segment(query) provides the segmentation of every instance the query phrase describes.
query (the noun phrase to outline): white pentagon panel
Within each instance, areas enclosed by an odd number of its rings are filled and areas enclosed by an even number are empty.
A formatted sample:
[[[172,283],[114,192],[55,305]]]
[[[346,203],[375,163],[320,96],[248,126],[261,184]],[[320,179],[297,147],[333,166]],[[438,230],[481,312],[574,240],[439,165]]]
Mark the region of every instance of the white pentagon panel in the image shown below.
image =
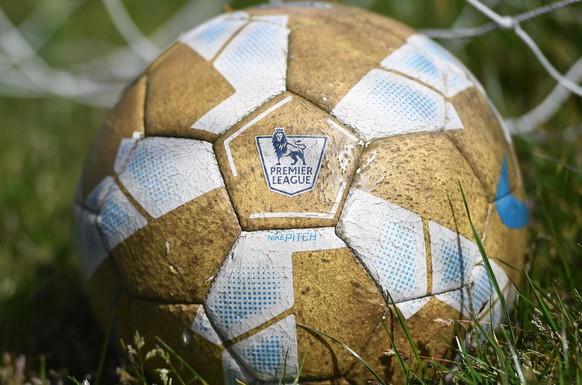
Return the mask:
[[[396,50],[388,56],[381,62],[381,66],[387,69],[398,71],[409,76],[414,79],[417,79],[431,86],[437,90],[443,93],[445,92],[445,84],[444,75],[436,63],[431,57],[424,53],[414,46],[407,43]]]
[[[469,283],[461,289],[451,291],[435,295],[435,298],[447,304],[461,312],[465,318],[474,317],[478,319],[488,314],[488,310],[490,306],[495,310],[494,302],[498,302],[498,297],[485,267],[481,264],[474,267],[471,273],[471,278]],[[505,272],[495,262],[490,261],[494,274],[499,286],[506,296],[510,286],[509,280]],[[498,319],[502,315],[494,314],[490,318]],[[501,311],[499,307],[497,311]]]
[[[278,381],[283,374],[283,365],[285,361],[285,371],[287,379],[292,378],[296,375],[298,368],[298,354],[295,317],[291,315],[282,320],[239,342],[231,346],[231,349],[235,355],[241,359],[254,375],[263,381]]]
[[[421,132],[431,132],[445,129],[445,100],[442,95],[420,83],[384,70],[373,69],[353,87],[333,109],[332,114],[342,122],[358,131],[367,141],[402,134]]]
[[[292,307],[294,303],[292,256],[293,252],[333,249],[347,247],[336,235],[333,228],[316,228],[318,229],[277,230],[250,232],[243,232],[235,244],[217,276],[205,301],[205,308],[209,317],[213,322],[219,334],[228,340],[238,336],[262,324]]]
[[[246,12],[240,11],[226,13],[210,20],[202,24],[181,37],[180,41],[190,47],[208,61],[212,59],[229,39],[243,26],[248,22],[249,16]]]
[[[224,186],[224,184],[211,144],[204,141],[189,139],[153,137],[141,140],[130,155],[125,169],[118,177],[129,192],[152,217],[157,218],[178,207],[214,189]]]
[[[407,319],[418,312],[424,305],[430,301],[430,297],[426,296],[407,301],[400,302],[396,304],[396,306],[400,312],[401,312],[405,319]]]
[[[207,316],[203,307],[201,306],[198,310],[194,320],[191,327],[192,331],[208,340],[214,344],[219,345],[223,343],[219,336],[214,329],[209,320]]]
[[[461,129],[465,128],[455,108],[451,103],[447,102],[445,106],[445,130]]]
[[[412,45],[421,50],[444,65],[450,66],[459,72],[467,72],[463,65],[456,58],[440,45],[424,35],[419,34],[408,36],[407,43]]]
[[[114,170],[116,174],[120,174],[124,171],[126,167],[128,162],[129,156],[137,143],[139,139],[135,138],[125,138],[120,141],[120,144],[117,152],[116,157],[114,164]]]
[[[479,249],[475,243],[443,226],[431,221],[429,222],[430,246],[432,261],[432,293],[436,294],[461,288],[468,284],[471,280],[471,276],[474,266],[481,261]]]
[[[399,206],[368,193],[358,189],[352,189],[347,198],[338,225],[339,234],[355,253],[384,291],[389,293],[393,301],[397,303],[425,296],[427,292],[427,272],[425,242],[422,220],[420,216]]]
[[[97,268],[108,256],[108,252],[105,248],[104,242],[97,226],[97,215],[84,209],[80,205],[75,205],[75,237],[77,252],[84,275],[89,280]]]
[[[222,361],[224,381],[224,385],[240,385],[241,383],[246,384],[253,384],[255,380],[243,367],[242,368],[228,350],[224,350],[222,354]]]
[[[129,201],[116,184],[113,184],[108,193],[102,206],[101,211],[97,218],[97,222],[103,236],[107,249],[110,251],[123,241],[147,224],[147,221]]]
[[[436,64],[442,74],[444,82],[444,89],[440,91],[448,97],[451,97],[474,85],[468,71],[462,63],[441,46],[425,36],[417,34],[411,36],[407,39],[407,43],[415,47],[425,55],[431,58]]]
[[[459,72],[448,72],[445,77],[446,87],[445,96],[452,97],[463,91],[468,88],[472,87],[473,83],[463,74]]]
[[[100,209],[103,204],[104,200],[110,189],[114,183],[114,177],[108,176],[99,182],[99,183],[89,194],[84,201],[84,205],[91,210],[98,213]]]
[[[257,108],[273,97],[285,91],[286,87],[287,54],[289,29],[281,24],[282,20],[279,16],[275,22],[258,20],[251,22],[240,31],[228,44],[218,56],[214,63],[215,69],[235,88],[235,93],[226,99],[207,113],[194,124],[192,128],[206,131],[219,135],[231,127],[249,113]]]

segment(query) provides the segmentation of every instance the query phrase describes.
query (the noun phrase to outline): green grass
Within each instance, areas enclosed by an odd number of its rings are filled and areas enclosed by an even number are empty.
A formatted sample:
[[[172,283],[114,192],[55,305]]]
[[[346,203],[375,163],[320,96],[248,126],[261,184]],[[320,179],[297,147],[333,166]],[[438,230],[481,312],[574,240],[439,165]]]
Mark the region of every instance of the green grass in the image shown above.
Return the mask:
[[[0,384],[22,384],[31,379],[66,382],[68,375],[82,380],[88,374],[102,377],[101,383],[111,383],[123,378],[141,379],[133,371],[137,364],[126,358],[124,367],[115,352],[109,350],[99,371],[104,336],[90,313],[78,274],[71,238],[71,207],[77,178],[84,155],[107,111],[81,105],[71,100],[53,98],[23,99],[0,97],[0,353]],[[455,347],[462,362],[453,374],[447,362],[434,363],[443,377],[449,373],[465,384],[518,384],[520,375],[533,384],[582,384],[582,267],[582,98],[571,97],[553,118],[527,139],[514,138],[514,143],[521,164],[531,209],[530,243],[527,251],[528,269],[511,322],[491,336],[481,330],[484,326],[475,322],[447,322],[449,327],[486,338],[468,346],[461,338]],[[504,116],[516,116],[531,109],[547,95],[555,84],[521,42],[509,31],[497,31],[465,42],[445,42],[468,66],[482,82]],[[101,2],[86,2],[57,32],[56,36],[40,53],[51,63],[58,66],[83,61],[123,43],[108,19]],[[582,6],[578,5],[524,25],[555,65],[563,72],[582,55],[582,29],[576,20],[582,13]],[[446,27],[454,21],[465,5],[462,1],[447,0],[430,2],[425,0],[395,1],[367,1],[371,9],[397,18],[417,28]],[[154,30],[181,2],[148,2],[126,2],[140,27],[147,32]],[[23,19],[37,1],[3,2],[1,6],[13,23]],[[504,1],[498,9],[502,13],[516,14],[543,4],[536,0]],[[104,41],[91,49],[78,44],[83,37]],[[178,367],[184,364],[158,341],[161,349]],[[473,11],[471,23],[477,25],[488,21]],[[247,0],[234,0],[233,7],[238,8],[255,2]],[[404,371],[410,366],[410,357],[399,357]],[[431,383],[420,377],[412,381]]]

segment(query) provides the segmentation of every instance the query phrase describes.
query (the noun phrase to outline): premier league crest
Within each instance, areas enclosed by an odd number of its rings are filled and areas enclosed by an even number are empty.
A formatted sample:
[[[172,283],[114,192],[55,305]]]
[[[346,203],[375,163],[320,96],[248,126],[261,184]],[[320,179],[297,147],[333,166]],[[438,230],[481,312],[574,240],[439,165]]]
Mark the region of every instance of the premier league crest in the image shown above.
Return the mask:
[[[317,180],[327,142],[327,136],[287,135],[283,127],[276,127],[272,136],[257,136],[256,141],[260,156],[266,181],[269,189],[285,195],[292,196],[312,190]]]

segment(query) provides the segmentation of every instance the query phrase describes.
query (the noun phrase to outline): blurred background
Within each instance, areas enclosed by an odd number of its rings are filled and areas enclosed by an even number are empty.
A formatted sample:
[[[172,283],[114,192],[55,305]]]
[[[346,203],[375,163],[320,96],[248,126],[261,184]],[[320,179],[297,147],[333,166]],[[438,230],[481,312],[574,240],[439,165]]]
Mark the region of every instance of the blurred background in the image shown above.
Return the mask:
[[[148,63],[181,34],[205,20],[226,10],[239,9],[262,2],[247,0],[18,0],[0,0],[0,355],[0,372],[8,367],[26,368],[23,372],[43,373],[58,380],[69,374],[81,378],[96,371],[103,338],[88,308],[77,268],[71,232],[72,205],[76,182],[88,146],[123,87],[143,70]],[[347,0],[342,3],[364,7],[395,18],[433,35],[451,35],[455,38],[437,40],[460,58],[481,82],[516,136],[514,141],[527,185],[532,220],[528,260],[531,274],[542,288],[581,288],[582,278],[582,98],[564,91],[519,36],[511,29],[488,30],[491,19],[467,2],[460,0]],[[582,77],[582,4],[576,0],[566,7],[524,21],[520,24],[559,73],[568,73],[573,91]],[[500,15],[516,15],[540,9],[553,2],[537,0],[490,0],[482,2]],[[119,358],[110,351],[105,373],[113,377]],[[475,31],[465,29],[486,25],[473,37]]]

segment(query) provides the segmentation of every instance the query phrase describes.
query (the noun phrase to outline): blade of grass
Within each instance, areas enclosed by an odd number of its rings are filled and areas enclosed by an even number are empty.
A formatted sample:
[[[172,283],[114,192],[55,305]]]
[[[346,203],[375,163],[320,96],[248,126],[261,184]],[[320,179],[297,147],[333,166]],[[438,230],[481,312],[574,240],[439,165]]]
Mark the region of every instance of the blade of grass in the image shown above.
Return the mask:
[[[41,380],[43,384],[47,383],[46,368],[46,357],[43,353],[40,357],[40,374]]]
[[[174,372],[176,376],[176,377],[181,385],[186,385],[186,381],[184,381],[184,380],[180,374],[176,369],[173,364],[170,364],[172,369]]]
[[[540,200],[544,217],[544,218],[548,226],[553,240],[559,255],[568,285],[571,287],[575,287],[575,284],[573,280],[571,270],[568,262],[563,248],[559,239],[552,219],[548,211],[547,206],[540,192],[539,202]]]
[[[526,284],[522,289],[517,291],[517,295],[518,305],[516,312],[515,310],[516,315],[520,317],[518,322],[523,328],[523,325],[529,324],[533,318],[535,306],[533,302],[530,298],[532,295],[531,290],[531,286]],[[527,282],[525,278],[522,281]]]
[[[553,317],[550,310],[545,303],[544,299],[548,300],[548,302],[552,302],[543,292],[531,279],[528,273],[526,271],[526,279],[528,280],[528,284],[533,288],[532,293],[537,301],[536,308],[539,310],[546,321],[551,327],[554,332],[556,332],[559,330],[558,326]]]
[[[306,354],[304,354],[299,368],[294,379],[293,384],[294,385],[298,385],[299,383],[300,373],[301,375],[304,366],[307,355],[307,349],[305,353]]]
[[[445,374],[443,383],[459,383],[469,385],[474,383],[470,378],[464,375],[464,373],[458,370],[458,366],[454,367],[451,367],[435,362],[435,369],[441,373]],[[450,380],[445,377],[450,376],[456,377]]]
[[[67,376],[67,379],[72,382],[76,385],[82,385],[82,383],[81,383],[73,376],[69,376],[71,375]]]
[[[405,320],[401,313],[398,309],[390,293],[387,292],[390,302],[394,304],[395,312],[397,316],[399,323],[403,330],[410,345],[415,357],[418,364],[421,370],[421,373],[424,375],[426,371],[424,364],[416,346],[412,338],[408,328]]]
[[[500,287],[499,286],[488,257],[480,238],[479,234],[477,232],[471,217],[470,212],[464,191],[461,183],[458,181],[467,216],[474,238],[479,250],[483,260],[486,269],[490,279],[495,289],[497,295],[501,303],[504,315],[507,320],[507,323],[510,324],[510,316],[505,298]],[[508,328],[513,341],[515,341],[515,335],[511,326]]]
[[[411,370],[410,365],[410,364],[412,361],[411,357],[409,357],[409,366],[410,374],[416,381],[413,383],[420,385],[427,385],[423,378],[418,375],[415,371]]]
[[[514,368],[519,378],[521,383],[525,385],[527,384],[521,363],[517,354],[517,353],[514,341],[510,339],[509,334],[504,327],[499,328],[505,339],[511,355],[511,358],[514,364]],[[506,364],[505,367],[512,370],[512,366]],[[505,355],[501,355],[500,359],[505,357]],[[504,362],[503,360],[500,362]]]
[[[409,372],[406,367],[400,353],[395,344],[395,342],[392,334],[388,329],[384,321],[384,320],[381,321],[382,325],[388,336],[390,341],[391,346],[395,354],[398,363],[405,378],[405,383],[409,383]]]
[[[493,349],[497,357],[497,361],[500,365],[500,372],[504,372],[509,375],[515,372],[519,378],[521,384],[526,384],[526,382],[522,366],[517,354],[515,344],[515,340],[512,340],[505,327],[502,326],[498,328],[505,340],[507,346],[510,352],[514,367],[508,362],[506,353],[502,348],[500,343],[496,337],[493,320],[493,312],[495,305],[494,303],[489,303],[489,322],[491,330],[487,330],[475,317],[474,320],[475,327],[479,333],[478,336],[485,339]],[[513,330],[511,325],[507,328]],[[495,279],[494,275],[492,279]],[[477,341],[480,341],[479,337]]]
[[[554,294],[556,298],[558,306],[557,306],[560,311],[560,315],[561,333],[556,335],[560,336],[559,337],[561,344],[561,348],[560,350],[562,354],[565,369],[568,370],[570,366],[570,361],[568,352],[569,348],[569,344],[567,334],[567,325],[572,325],[572,321],[561,298],[555,287],[554,289]]]
[[[303,324],[297,324],[301,327],[307,330],[322,336],[326,337],[340,345],[365,366],[372,374],[378,382],[378,383],[382,385],[387,385],[384,381],[365,360],[357,353],[347,345],[335,338],[321,331],[315,329]]]
[[[114,325],[115,316],[116,308],[117,301],[119,297],[121,289],[122,288],[118,287],[114,295],[110,306],[108,318],[107,327],[105,331],[105,335],[101,349],[94,385],[100,385],[101,378],[104,370],[108,347],[110,342],[111,335]]]
[[[283,364],[283,371],[282,375],[279,379],[279,385],[283,385],[285,382],[286,376],[287,362],[289,350],[287,349],[285,352],[285,354]]]
[[[209,385],[197,371],[190,365],[174,350],[166,343],[160,337],[156,336],[156,339],[161,346],[175,358],[198,380],[204,385]]]
[[[477,380],[481,377],[477,371],[474,368],[471,361],[473,361],[471,355],[468,354],[465,344],[465,342],[461,340],[458,336],[455,336],[455,340],[458,348],[457,351],[460,354],[468,373],[471,377],[469,378],[464,377],[463,380],[470,383],[477,383]]]
[[[489,306],[489,314],[491,329],[490,331],[484,328],[482,324],[476,319],[474,319],[475,326],[479,333],[479,336],[487,340],[488,344],[492,347],[497,357],[497,361],[500,365],[500,371],[510,374],[516,373],[520,380],[520,384],[526,384],[526,382],[522,367],[516,352],[515,343],[509,336],[505,327],[499,327],[498,329],[505,339],[506,345],[509,349],[514,366],[513,366],[508,362],[506,353],[502,348],[493,329],[494,326],[493,321],[493,311],[495,304],[491,303]]]

